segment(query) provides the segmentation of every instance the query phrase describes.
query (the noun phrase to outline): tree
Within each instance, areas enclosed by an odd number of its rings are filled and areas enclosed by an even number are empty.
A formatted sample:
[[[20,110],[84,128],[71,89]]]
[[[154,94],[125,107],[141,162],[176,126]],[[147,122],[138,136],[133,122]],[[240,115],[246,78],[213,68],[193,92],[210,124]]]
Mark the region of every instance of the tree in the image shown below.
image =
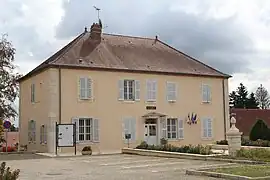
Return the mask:
[[[17,132],[18,130],[13,123],[10,128],[10,131],[13,132]]]
[[[236,91],[232,91],[232,94],[231,92],[229,96],[230,98],[230,105],[235,108],[245,108],[247,107],[248,97],[248,92],[246,88],[243,84],[244,83],[240,83],[239,88],[238,86]]]
[[[255,95],[256,98],[259,104],[259,106],[262,110],[263,109],[269,108],[270,104],[270,99],[269,94],[266,88],[263,87],[262,84],[257,88]]]
[[[15,100],[18,96],[19,89],[17,80],[21,77],[21,75],[17,73],[14,72],[16,68],[17,67],[13,64],[14,62],[15,49],[12,45],[7,39],[7,35],[3,35],[0,39],[0,121],[4,121],[2,120],[12,117],[14,117],[18,114],[12,105]]]
[[[236,107],[238,100],[238,96],[235,91],[232,91],[229,95],[230,101],[229,99],[229,103],[230,107]]]
[[[258,139],[267,140],[268,140],[269,135],[269,131],[268,127],[264,121],[262,120],[258,120],[254,125],[252,128],[252,129],[250,133],[250,140],[255,141]]]
[[[249,96],[247,100],[246,107],[248,109],[258,109],[258,104],[259,104],[256,99],[255,96],[256,95],[252,92]]]

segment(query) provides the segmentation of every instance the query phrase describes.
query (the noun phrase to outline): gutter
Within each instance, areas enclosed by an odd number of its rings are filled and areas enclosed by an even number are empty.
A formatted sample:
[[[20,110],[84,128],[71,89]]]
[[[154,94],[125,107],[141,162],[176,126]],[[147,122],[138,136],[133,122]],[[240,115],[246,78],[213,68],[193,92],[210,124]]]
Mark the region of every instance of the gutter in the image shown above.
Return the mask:
[[[222,86],[223,96],[223,108],[224,122],[224,138],[226,141],[226,109],[225,94],[225,81],[223,78],[222,82]]]
[[[62,105],[61,100],[62,100],[61,96],[62,98],[61,89],[62,89],[61,84],[62,84],[61,81],[61,69],[59,65],[58,69],[58,73],[59,77],[58,76],[59,80],[58,82],[59,84],[58,85],[59,89],[58,87],[59,93],[59,100],[58,98],[59,102],[59,118],[58,123],[61,124],[62,114],[62,106],[61,108]]]

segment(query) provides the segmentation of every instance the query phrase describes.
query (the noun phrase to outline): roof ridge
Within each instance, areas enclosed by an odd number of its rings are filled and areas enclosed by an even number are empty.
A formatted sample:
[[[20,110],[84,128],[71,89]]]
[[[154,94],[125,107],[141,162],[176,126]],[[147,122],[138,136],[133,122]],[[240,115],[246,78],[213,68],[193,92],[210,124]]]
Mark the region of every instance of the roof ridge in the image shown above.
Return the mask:
[[[159,42],[172,49],[185,56],[191,59],[192,60],[197,62],[208,68],[209,68],[227,77],[232,77],[231,75],[224,73],[206,64],[191,56],[173,47],[162,41],[158,39]]]
[[[125,35],[119,34],[105,33],[103,33],[101,34],[113,36],[126,37],[140,39],[151,40],[155,40],[155,38],[146,37],[140,36]]]

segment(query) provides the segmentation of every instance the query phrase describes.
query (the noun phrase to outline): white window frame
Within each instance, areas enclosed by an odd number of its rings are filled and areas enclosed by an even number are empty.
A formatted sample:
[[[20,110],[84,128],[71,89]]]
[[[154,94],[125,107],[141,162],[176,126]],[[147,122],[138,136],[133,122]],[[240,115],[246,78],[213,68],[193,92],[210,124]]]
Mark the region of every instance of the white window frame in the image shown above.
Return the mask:
[[[93,99],[93,79],[92,81],[91,77],[85,77],[81,76],[83,77],[79,77],[79,83],[78,81],[79,85],[78,84],[79,88],[79,99],[82,100],[88,100]],[[82,83],[84,83],[85,87],[82,87]]]
[[[78,117],[74,117],[72,118],[72,122],[73,124],[76,123],[76,143],[80,144],[89,143],[98,143],[101,141],[99,140],[100,138],[99,121],[100,120],[92,117],[84,116],[80,116]],[[79,128],[80,126],[79,121],[80,119],[84,119],[83,132],[84,133],[80,133],[80,129]],[[86,126],[86,119],[90,119],[90,132],[91,133],[86,133],[86,128],[89,127],[89,126]],[[79,135],[82,134],[83,134],[84,140],[78,140],[80,139]],[[90,140],[86,140],[85,141],[87,134],[90,135]]]
[[[173,82],[167,82],[166,85],[167,100],[169,102],[175,102],[177,99],[177,83]],[[174,86],[174,90],[172,90],[171,91],[170,86]],[[175,98],[172,98],[173,97]]]
[[[80,142],[92,142],[93,140],[93,118],[89,118],[79,117],[78,120],[77,126],[78,130],[78,134],[77,137],[78,137],[77,141]],[[90,121],[90,125],[88,126],[86,125],[86,121],[88,120]],[[83,120],[83,126],[80,126],[80,120]],[[90,132],[88,133],[86,133],[86,129],[89,128],[90,128]],[[81,132],[80,131],[80,127],[84,128],[83,129],[83,133]],[[83,135],[83,140],[80,140],[80,135]],[[88,134],[90,138],[88,139],[86,138],[87,136]]]
[[[167,139],[171,140],[175,140],[178,139],[178,118],[170,117],[166,119],[166,129],[167,127],[166,131],[167,131],[166,133]],[[175,126],[175,131],[172,130],[172,127]],[[175,137],[173,139],[172,134],[175,133]],[[174,119],[175,123],[173,126],[172,122]],[[171,130],[168,130],[168,128],[169,126],[170,127],[169,129]],[[167,122],[170,121],[170,123]],[[169,136],[170,133],[170,138]]]
[[[35,103],[35,88],[36,90],[35,85],[33,82],[31,85],[31,103]]]
[[[202,84],[202,102],[205,103],[210,103],[211,101],[211,86],[208,84]]]
[[[202,139],[207,140],[212,140],[214,138],[213,129],[213,119],[209,117],[204,117],[206,118],[202,118],[202,126],[201,131],[202,131],[201,133]],[[211,129],[211,136],[209,136],[209,129]],[[211,126],[211,128],[209,128],[209,127],[209,122]],[[206,128],[205,126],[206,124]],[[206,132],[206,136],[205,134]]]
[[[135,80],[128,79],[124,79],[123,81],[124,85],[123,89],[124,93],[123,91],[124,94],[123,97],[125,101],[135,101],[135,90],[136,92],[135,84]],[[131,81],[131,85],[129,84]],[[131,87],[131,91],[130,89]]]
[[[40,126],[40,143],[43,144],[47,144],[47,129],[46,124],[45,126],[44,124]]]
[[[149,79],[147,80],[146,81],[146,101],[149,102],[156,102],[157,100],[157,82],[158,81]]]

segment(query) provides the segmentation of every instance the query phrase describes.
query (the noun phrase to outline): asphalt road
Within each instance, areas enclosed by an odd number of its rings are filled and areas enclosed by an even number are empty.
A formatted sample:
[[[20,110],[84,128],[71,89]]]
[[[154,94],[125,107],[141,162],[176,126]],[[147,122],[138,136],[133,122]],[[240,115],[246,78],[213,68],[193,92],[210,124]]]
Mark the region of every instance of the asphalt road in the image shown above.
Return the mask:
[[[6,161],[8,166],[10,166],[12,169],[17,168],[21,170],[20,176],[20,180],[46,180],[50,179],[65,180],[105,180],[154,180],[162,180],[166,179],[175,180],[213,180],[214,178],[190,176],[185,175],[185,170],[191,168],[204,167],[210,165],[225,164],[221,162],[215,162],[192,160],[177,159],[140,156],[124,155],[119,154],[119,155],[89,156],[85,156],[66,158],[50,158],[18,160],[10,160]]]

